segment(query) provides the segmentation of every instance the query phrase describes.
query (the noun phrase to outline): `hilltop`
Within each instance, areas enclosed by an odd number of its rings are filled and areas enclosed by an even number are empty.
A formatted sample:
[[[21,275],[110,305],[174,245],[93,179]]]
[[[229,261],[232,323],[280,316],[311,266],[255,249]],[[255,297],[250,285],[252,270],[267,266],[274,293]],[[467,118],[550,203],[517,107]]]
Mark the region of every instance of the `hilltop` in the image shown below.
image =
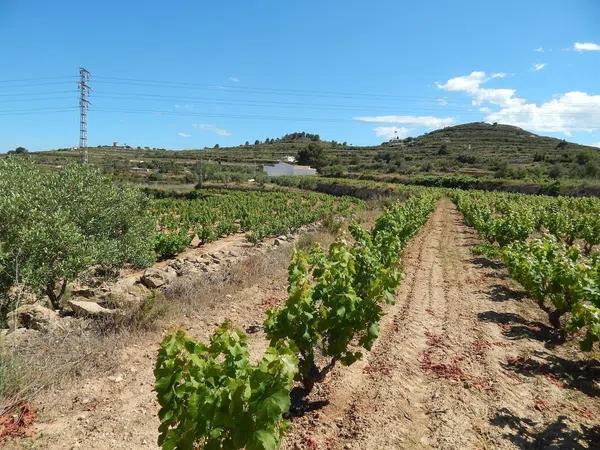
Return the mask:
[[[387,164],[379,166],[392,172],[443,173],[451,172],[479,176],[486,175],[518,179],[528,179],[545,177],[556,178],[597,179],[600,175],[600,152],[598,148],[573,143],[550,137],[540,136],[515,126],[477,122],[454,126],[430,132],[416,138],[409,138],[384,144],[387,149],[378,155],[377,159]]]

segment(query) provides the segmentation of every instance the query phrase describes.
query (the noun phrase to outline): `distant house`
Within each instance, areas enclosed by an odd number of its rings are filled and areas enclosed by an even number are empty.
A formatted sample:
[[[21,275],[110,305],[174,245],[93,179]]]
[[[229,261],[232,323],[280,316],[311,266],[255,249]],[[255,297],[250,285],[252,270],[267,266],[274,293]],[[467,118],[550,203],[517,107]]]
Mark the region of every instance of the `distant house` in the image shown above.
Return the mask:
[[[264,166],[264,170],[269,177],[279,176],[294,175],[316,175],[316,169],[312,168],[308,166],[304,166],[291,164],[284,162],[280,161],[274,165]]]

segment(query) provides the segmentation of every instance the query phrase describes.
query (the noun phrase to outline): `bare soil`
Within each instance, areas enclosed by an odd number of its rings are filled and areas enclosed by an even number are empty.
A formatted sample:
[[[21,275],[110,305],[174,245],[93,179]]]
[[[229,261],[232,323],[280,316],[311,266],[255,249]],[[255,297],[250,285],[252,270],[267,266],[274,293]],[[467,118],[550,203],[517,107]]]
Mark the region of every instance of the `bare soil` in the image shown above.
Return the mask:
[[[560,448],[571,449],[600,448],[600,364],[588,359],[571,344],[559,346],[541,310],[519,290],[499,264],[473,254],[470,247],[479,242],[451,202],[443,199],[427,224],[409,244],[403,255],[405,278],[399,290],[396,303],[387,309],[380,337],[371,352],[351,367],[338,367],[310,396],[312,410],[303,416],[294,418],[282,446],[287,449],[391,449],[416,448],[469,449]],[[146,332],[135,336],[118,352],[116,370],[76,379],[66,387],[45,392],[36,402],[37,414],[35,437],[9,442],[6,448],[91,449],[119,449],[156,448],[158,422],[152,370],[161,333]],[[292,245],[286,244],[259,256],[245,260],[218,279],[174,292],[187,292],[181,315],[173,325],[180,325],[197,338],[206,339],[218,324],[227,318],[248,332],[253,356],[258,357],[267,345],[262,326],[265,311],[285,299],[287,267]]]

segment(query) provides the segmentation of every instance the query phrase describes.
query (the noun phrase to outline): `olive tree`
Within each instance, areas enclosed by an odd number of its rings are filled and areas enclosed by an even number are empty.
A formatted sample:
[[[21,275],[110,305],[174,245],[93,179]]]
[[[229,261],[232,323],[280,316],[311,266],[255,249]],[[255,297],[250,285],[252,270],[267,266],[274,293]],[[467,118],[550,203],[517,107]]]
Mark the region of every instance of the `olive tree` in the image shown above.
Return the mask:
[[[16,283],[22,284],[37,293],[47,295],[53,308],[59,309],[68,282],[77,278],[84,271],[94,266],[106,270],[112,270],[127,264],[143,267],[154,261],[153,242],[154,223],[147,212],[147,198],[134,188],[114,184],[111,179],[89,166],[71,165],[56,171],[41,168],[27,158],[10,157],[0,161],[0,290],[6,290]]]

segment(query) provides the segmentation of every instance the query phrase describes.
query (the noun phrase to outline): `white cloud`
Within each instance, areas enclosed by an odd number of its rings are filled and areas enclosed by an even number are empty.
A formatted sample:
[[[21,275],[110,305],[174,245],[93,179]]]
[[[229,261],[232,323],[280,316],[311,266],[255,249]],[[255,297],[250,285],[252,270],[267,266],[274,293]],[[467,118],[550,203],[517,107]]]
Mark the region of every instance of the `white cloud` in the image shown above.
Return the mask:
[[[381,116],[366,116],[354,117],[354,120],[361,122],[368,123],[394,124],[401,125],[409,125],[418,126],[426,128],[440,128],[454,124],[454,119],[449,117],[445,118],[430,116],[393,115],[383,115]]]
[[[589,145],[600,148],[600,142],[596,142],[598,143],[589,144]]]
[[[392,126],[388,127],[381,126],[374,129],[376,136],[389,140],[393,138],[403,139],[408,136],[409,128]]]
[[[573,47],[574,50],[579,52],[590,51],[600,51],[600,45],[596,43],[590,42],[575,42],[574,46]]]
[[[534,50],[534,51],[540,53],[544,53],[545,49],[543,47],[539,47],[535,49]]]
[[[235,77],[229,77],[229,81],[236,83],[238,83],[240,81],[239,78]]]
[[[210,124],[192,124],[193,127],[197,129],[205,131],[214,133],[218,135],[228,137],[226,136],[231,136],[232,133],[226,129],[220,128]]]
[[[547,66],[547,63],[536,63],[532,65],[532,70],[535,71],[539,71],[543,69]]]
[[[481,85],[494,78],[503,78],[506,74],[493,74],[488,77],[484,71],[474,71],[468,75],[451,78],[445,83],[436,83],[438,88],[452,92],[465,92],[469,94],[473,97],[472,104],[478,106],[486,102],[501,106],[508,106],[519,100],[515,98],[515,89],[494,89],[481,87]]]
[[[462,91],[471,92],[479,88],[480,84],[484,82],[486,78],[485,72],[479,71],[472,71],[470,75],[456,77],[449,79],[445,84],[436,83],[437,87],[444,90],[449,91]]]
[[[483,110],[486,121],[510,124],[537,131],[548,132],[562,132],[566,134],[576,131],[585,131],[589,132],[600,130],[600,95],[596,95],[575,91],[563,93],[546,102],[539,104],[533,103],[516,95],[516,89],[497,89],[481,87],[492,78],[481,72],[473,72],[468,75],[453,78],[442,84],[438,83],[439,88],[447,91],[464,92],[471,96],[473,104],[478,105],[485,104],[484,108],[495,106],[500,108],[494,111]]]
[[[191,135],[187,133],[181,132],[177,133],[179,137],[187,138],[191,137]]]
[[[584,131],[591,132],[600,129],[600,95],[591,95],[584,92],[574,91],[568,92],[541,104],[530,103],[523,100],[520,104],[503,108],[496,112],[490,114],[485,118],[489,121],[507,123],[539,131],[570,133],[576,131]]]

